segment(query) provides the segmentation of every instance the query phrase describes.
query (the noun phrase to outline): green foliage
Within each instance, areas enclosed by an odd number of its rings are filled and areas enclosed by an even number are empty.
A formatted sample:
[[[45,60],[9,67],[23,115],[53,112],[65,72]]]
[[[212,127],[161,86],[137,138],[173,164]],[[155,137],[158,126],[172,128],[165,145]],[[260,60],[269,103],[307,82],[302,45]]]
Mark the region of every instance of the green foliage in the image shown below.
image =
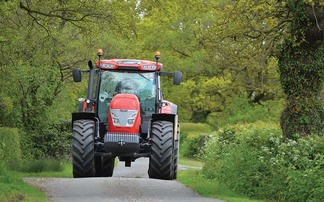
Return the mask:
[[[180,150],[181,154],[186,157],[191,158],[198,158],[200,154],[200,149],[204,146],[205,142],[206,134],[202,134],[190,133],[183,139],[186,139],[182,141],[182,142]]]
[[[22,153],[20,141],[20,136],[21,134],[18,129],[0,127],[0,166],[5,166],[9,164],[19,164],[22,158]]]
[[[195,168],[202,168],[203,166],[203,162],[199,159],[184,157],[180,152],[179,160],[178,158],[179,162],[177,162],[181,165],[187,166]]]
[[[271,65],[274,59],[271,55],[274,43],[273,39],[276,35],[278,20],[274,15],[276,10],[280,7],[280,3],[274,0],[268,1],[256,1],[251,0],[247,1],[226,1],[226,3],[215,2],[212,6],[210,13],[215,16],[208,27],[203,33],[204,45],[208,51],[209,63],[214,63],[214,69],[216,69],[224,75],[231,75],[232,87],[235,91],[242,90],[250,90],[265,93],[274,92],[280,94],[276,91],[278,84],[278,76],[275,70],[277,65]]]
[[[46,158],[63,159],[67,159],[70,157],[71,149],[71,125],[70,121],[57,121],[51,123],[51,125],[41,129],[37,132],[31,132],[24,135],[24,144],[23,146],[25,151],[29,151],[31,155],[37,158]]]
[[[290,25],[287,30],[290,36],[286,38],[284,43],[280,44],[279,59],[280,82],[287,97],[287,104],[281,118],[281,125],[284,135],[288,138],[293,138],[294,134],[298,133],[308,135],[321,132],[323,130],[322,126],[323,116],[323,104],[319,100],[320,93],[323,87],[324,77],[324,51],[323,38],[324,36],[322,31],[324,18],[323,5],[320,1],[300,1],[286,0],[286,7],[290,14]]]
[[[318,99],[307,99],[299,97],[294,97],[296,98],[291,98],[287,100],[286,106],[281,116],[281,127],[286,137],[292,139],[296,138],[295,134],[301,133],[305,136],[312,134],[320,134],[323,129],[324,111],[323,104],[320,103]]]
[[[282,58],[279,66],[280,74],[280,80],[284,90],[287,95],[287,104],[281,116],[281,127],[286,137],[293,138],[294,133],[302,133],[306,135],[313,133],[320,133],[322,129],[322,122],[324,118],[323,108],[324,106],[318,99],[324,82],[324,45],[323,45],[315,50],[304,50],[299,46],[296,48],[288,46]]]
[[[20,165],[16,165],[8,170],[0,164],[0,201],[25,201],[29,202],[40,201],[48,201],[48,200],[44,192],[30,185],[23,180],[23,178],[30,177],[67,177],[71,178],[72,174],[71,170],[73,164],[51,159],[42,159],[40,160],[35,160],[25,161]],[[16,171],[19,170],[20,172]]]
[[[29,185],[25,182],[14,173],[5,169],[5,168],[0,165],[0,201],[31,201],[46,201],[46,194],[37,189]]]
[[[207,120],[209,124],[219,127],[223,127],[229,125],[240,123],[252,123],[257,121],[272,122],[279,122],[280,114],[282,110],[283,106],[283,102],[281,99],[275,100],[261,101],[260,104],[256,103],[250,102],[246,99],[247,95],[242,94],[234,97],[224,110],[222,113],[213,113],[209,115]]]
[[[187,170],[185,171],[181,171],[178,175],[177,180],[193,189],[194,190],[201,195],[207,197],[215,198],[227,201],[228,202],[250,202],[255,201],[257,200],[252,200],[233,192],[225,186],[218,182],[214,180],[208,179],[202,174],[202,172],[195,170]]]
[[[139,25],[138,39],[143,41],[140,45],[147,49],[159,49],[162,54],[161,61],[165,64],[166,70],[179,69],[183,71],[185,78],[180,91],[175,87],[167,85],[166,98],[179,104],[179,110],[183,120],[195,122],[206,122],[207,114],[220,112],[227,106],[231,97],[238,92],[251,90],[255,92],[280,95],[280,87],[278,78],[276,58],[270,57],[273,45],[273,39],[275,35],[272,31],[277,25],[278,21],[272,14],[278,8],[277,1],[242,1],[236,2],[228,1],[224,2],[178,1],[168,1],[163,3],[147,1],[141,1],[139,6],[144,12],[143,18]]]
[[[181,123],[181,127],[180,148],[180,152],[184,157],[193,158],[198,158],[205,143],[206,134],[210,132],[211,132],[211,128],[208,124],[198,123]]]
[[[185,123],[181,123],[181,135],[182,135],[185,137],[188,133],[192,132],[193,133],[207,133],[211,132],[212,129],[210,125],[203,123],[192,123],[189,122]]]
[[[280,74],[280,81],[283,87],[284,92],[286,93],[289,98],[291,96],[296,97],[300,96],[304,97],[306,96],[309,98],[314,96],[317,97],[321,90],[320,86],[321,86],[324,80],[324,71],[323,67],[324,63],[324,44],[314,50],[304,50],[300,47],[294,48],[289,45],[283,50],[284,52],[280,59],[281,62],[279,66]]]
[[[35,178],[43,177],[47,177],[66,178],[73,178],[72,171],[72,164],[70,161],[54,160],[53,159],[50,161],[57,161],[56,163],[52,163],[56,165],[56,169],[50,169],[52,168],[45,169],[44,168],[42,172],[14,172],[20,177],[37,177]],[[63,166],[63,171],[62,169]],[[46,171],[47,170],[49,171]]]
[[[220,1],[178,0],[153,1],[149,0],[109,1],[96,0],[92,1],[14,0],[0,2],[0,70],[4,76],[0,80],[0,126],[19,128],[22,135],[22,147],[27,159],[31,153],[35,158],[65,158],[70,152],[70,130],[69,123],[71,114],[76,108],[77,98],[85,92],[86,84],[71,84],[71,68],[78,66],[85,68],[87,60],[96,58],[95,52],[96,48],[103,48],[107,58],[133,58],[152,59],[152,53],[158,50],[162,53],[161,61],[165,71],[182,70],[184,74],[184,81],[181,86],[171,86],[170,80],[163,80],[165,98],[178,104],[182,121],[205,122],[215,127],[221,127],[232,124],[254,123],[258,120],[277,122],[283,103],[279,98],[282,94],[279,83],[279,75],[284,92],[288,95],[287,106],[281,119],[285,134],[300,132],[321,132],[323,119],[323,105],[316,99],[323,86],[323,48],[317,49],[323,42],[323,37],[313,42],[313,35],[309,35],[310,28],[324,23],[314,23],[314,19],[323,20],[323,4],[318,0],[297,1],[289,0],[280,1],[274,0]],[[228,156],[228,160],[216,160],[231,172],[229,176],[242,178],[241,186],[235,187],[239,190],[249,182],[254,188],[246,188],[255,196],[258,192],[255,187],[261,187],[263,177],[271,183],[277,184],[271,177],[275,170],[257,161],[262,149],[257,152],[248,140],[240,137],[239,144],[224,144],[222,157]],[[181,151],[187,156],[195,156],[205,143],[205,134],[210,132],[208,125],[194,125],[186,131],[186,125],[182,125]],[[306,179],[303,184],[298,182],[305,171],[292,172],[277,169],[288,175],[278,175],[276,179],[286,179],[294,193],[303,185],[307,196],[310,182]],[[261,102],[262,105],[248,103],[244,97],[236,97],[243,92],[251,92],[256,95],[273,95],[274,101]],[[237,131],[227,130],[222,140],[229,142],[237,142]],[[4,159],[14,154],[1,151],[10,148],[0,142],[0,158]],[[239,176],[234,167],[225,167],[237,161],[235,165],[243,170],[245,177]],[[317,187],[317,169],[315,173],[309,171],[309,175]],[[270,144],[268,139],[252,137],[253,141]],[[282,44],[279,60],[275,55],[275,48]],[[258,134],[266,137],[267,130],[255,129]],[[269,193],[282,193],[278,190],[269,189]],[[314,194],[321,194],[321,188],[314,190]],[[33,170],[42,169],[42,162]],[[247,134],[256,136],[255,132],[243,132]],[[288,193],[283,193],[284,199],[288,198]],[[215,156],[211,156],[210,164],[214,161]],[[275,128],[273,134],[280,134]],[[280,74],[276,71],[279,63]]]
[[[180,92],[176,90],[169,93],[169,96],[174,97],[174,102],[178,104],[183,108],[192,110],[190,117],[190,121],[197,122],[206,122],[206,117],[209,113],[223,111],[228,101],[227,97],[233,92],[229,90],[231,83],[231,79],[224,77],[208,77],[202,76],[200,77],[196,77],[196,81],[190,80],[184,81],[182,85],[182,89]],[[202,117],[198,117],[201,113]]]
[[[71,102],[61,99],[63,97],[72,99],[84,90],[84,86],[70,84],[71,68],[78,65],[84,65],[87,60],[95,58],[95,49],[100,47],[106,50],[106,58],[121,57],[152,59],[151,54],[157,50],[162,52],[161,62],[165,64],[165,71],[182,70],[186,79],[181,90],[167,82],[164,89],[167,99],[179,104],[179,110],[185,121],[189,120],[197,122],[205,121],[208,114],[224,110],[232,95],[242,90],[252,89],[261,92],[277,92],[277,79],[275,58],[268,58],[270,42],[262,46],[266,38],[256,39],[247,37],[251,26],[256,29],[260,28],[260,22],[265,22],[268,26],[262,31],[262,35],[275,26],[276,18],[268,17],[274,9],[263,1],[259,4],[251,1],[247,7],[241,2],[236,6],[229,1],[225,1],[230,5],[224,7],[225,2],[180,1],[166,1],[162,4],[157,1],[97,1],[87,2],[74,0],[67,2],[58,2],[51,0],[42,1],[34,0],[30,2],[17,0],[1,4],[1,29],[0,40],[2,47],[0,54],[3,59],[0,63],[1,70],[6,70],[4,74],[10,74],[8,82],[1,80],[8,89],[1,96],[3,114],[0,123],[9,126],[22,127],[34,130],[51,124],[51,120],[44,123],[40,122],[49,118],[48,114],[55,116],[70,113],[72,109]],[[252,15],[241,24],[242,16],[246,13],[266,13],[262,16]],[[26,88],[19,85],[9,86],[21,79]],[[23,76],[18,77],[17,71],[23,69]],[[59,99],[62,106],[53,106]],[[30,100],[32,98],[37,100],[34,105]],[[10,110],[13,106],[18,106],[17,110]],[[42,90],[48,87],[45,95]],[[12,73],[11,69],[18,69]],[[10,96],[11,92],[17,93]],[[272,34],[266,34],[271,38]],[[39,83],[44,86],[38,87]],[[239,11],[233,15],[235,10]]]
[[[323,195],[323,171],[324,161],[323,154],[324,152],[323,137],[319,136],[315,136],[311,138],[300,138],[296,141],[283,138],[280,128],[276,125],[262,122],[257,122],[253,124],[246,124],[236,125],[222,129],[210,136],[205,149],[206,158],[204,170],[204,174],[209,178],[213,178],[224,183],[230,188],[235,191],[256,198],[279,201],[320,201]]]

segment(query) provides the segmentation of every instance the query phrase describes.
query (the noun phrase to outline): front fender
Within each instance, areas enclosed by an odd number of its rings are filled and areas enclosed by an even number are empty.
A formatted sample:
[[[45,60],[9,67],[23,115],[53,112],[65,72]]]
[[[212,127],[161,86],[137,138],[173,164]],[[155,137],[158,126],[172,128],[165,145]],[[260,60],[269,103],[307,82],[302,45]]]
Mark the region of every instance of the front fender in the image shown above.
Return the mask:
[[[179,126],[178,115],[176,114],[169,114],[161,113],[159,114],[152,114],[152,120],[151,118],[150,129],[151,127],[153,122],[158,121],[168,121],[173,123],[173,134],[174,140],[179,140],[180,136],[179,138],[180,133],[177,131],[181,129],[177,127]]]

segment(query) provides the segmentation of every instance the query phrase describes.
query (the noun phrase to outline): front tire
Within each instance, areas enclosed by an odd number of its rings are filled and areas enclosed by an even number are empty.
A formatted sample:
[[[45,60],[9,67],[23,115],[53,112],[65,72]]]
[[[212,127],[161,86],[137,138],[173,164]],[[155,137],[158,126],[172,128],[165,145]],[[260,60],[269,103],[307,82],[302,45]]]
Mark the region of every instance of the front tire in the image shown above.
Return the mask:
[[[174,140],[174,172],[173,179],[177,179],[178,167],[179,150],[180,134],[180,125],[178,121],[177,128],[177,138],[178,136],[177,140]]]
[[[73,174],[74,178],[89,177],[95,177],[94,144],[94,136],[95,126],[94,121],[90,120],[77,120],[73,122],[72,143],[72,156],[73,170]]]
[[[157,121],[152,123],[151,139],[152,143],[151,148],[151,152],[149,162],[149,167],[148,174],[150,178],[161,179],[166,180],[170,180],[174,179],[174,171],[175,171],[174,167],[175,162],[174,158],[176,157],[174,153],[175,151],[174,147],[173,134],[173,123],[168,121]]]

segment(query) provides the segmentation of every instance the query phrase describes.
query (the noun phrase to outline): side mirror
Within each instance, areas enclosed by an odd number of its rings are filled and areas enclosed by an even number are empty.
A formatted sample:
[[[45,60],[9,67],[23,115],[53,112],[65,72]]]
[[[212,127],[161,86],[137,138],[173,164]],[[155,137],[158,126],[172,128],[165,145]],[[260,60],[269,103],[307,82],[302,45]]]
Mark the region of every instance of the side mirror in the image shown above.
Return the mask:
[[[74,82],[81,82],[81,70],[78,68],[74,68],[72,74],[73,72],[73,78]]]
[[[173,84],[178,85],[181,83],[182,79],[182,72],[178,71],[176,72],[174,72],[173,77]]]

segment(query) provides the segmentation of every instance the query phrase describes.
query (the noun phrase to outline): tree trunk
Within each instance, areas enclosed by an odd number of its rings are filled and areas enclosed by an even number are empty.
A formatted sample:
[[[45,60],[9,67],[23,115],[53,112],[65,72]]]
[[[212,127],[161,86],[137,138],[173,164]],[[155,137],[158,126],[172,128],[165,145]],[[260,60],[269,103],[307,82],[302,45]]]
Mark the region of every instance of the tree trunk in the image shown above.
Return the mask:
[[[293,139],[297,138],[296,134],[304,136],[317,133],[320,134],[323,130],[323,119],[324,115],[323,104],[320,98],[320,94],[323,87],[324,73],[324,15],[323,8],[318,5],[312,6],[308,5],[302,1],[287,0],[287,6],[292,16],[291,30],[291,39],[287,40],[280,53],[279,62],[280,81],[286,95],[286,106],[281,115],[281,127],[284,134],[287,138]]]

